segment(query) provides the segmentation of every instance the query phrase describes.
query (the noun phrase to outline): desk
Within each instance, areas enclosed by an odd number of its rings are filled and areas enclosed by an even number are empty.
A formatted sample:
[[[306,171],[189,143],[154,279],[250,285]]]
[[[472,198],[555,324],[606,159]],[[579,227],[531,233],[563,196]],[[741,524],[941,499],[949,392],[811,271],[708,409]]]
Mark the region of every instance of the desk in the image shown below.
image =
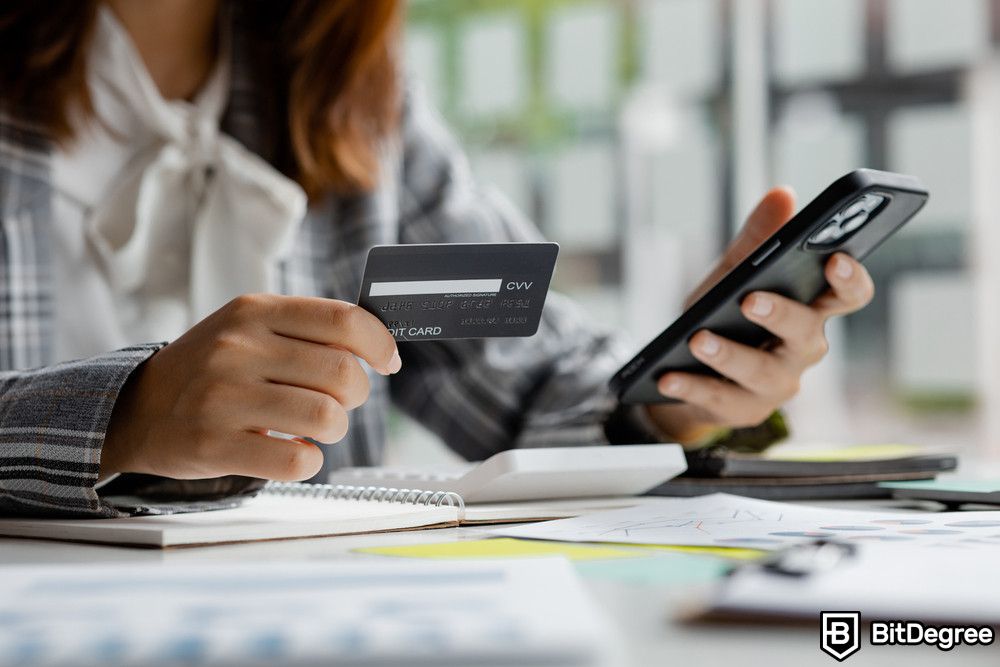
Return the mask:
[[[692,626],[672,620],[680,606],[693,594],[692,586],[625,583],[606,579],[584,578],[584,583],[609,617],[613,619],[626,646],[627,664],[639,666],[773,667],[838,664],[819,650],[819,637],[816,628],[780,626]],[[175,549],[166,551],[0,538],[0,577],[4,565],[17,564],[125,562],[158,563],[240,561],[382,558],[351,551],[359,547],[423,543],[482,538],[481,528],[455,528],[423,531]],[[995,667],[1000,659],[1000,646],[960,647],[946,653],[923,647],[872,647],[864,644],[861,650],[844,663],[852,667],[877,666],[905,660],[906,667],[953,665]],[[890,506],[900,510],[899,504],[886,501],[877,503],[826,503],[822,505],[859,509]]]

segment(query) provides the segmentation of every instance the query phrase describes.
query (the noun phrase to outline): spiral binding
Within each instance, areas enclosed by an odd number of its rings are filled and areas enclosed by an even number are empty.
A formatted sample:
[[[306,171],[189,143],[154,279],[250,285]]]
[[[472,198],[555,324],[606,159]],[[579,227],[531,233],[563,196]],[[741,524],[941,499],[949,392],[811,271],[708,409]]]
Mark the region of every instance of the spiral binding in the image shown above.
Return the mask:
[[[464,500],[458,493],[447,491],[431,491],[415,489],[369,486],[339,485],[269,481],[260,492],[265,495],[301,497],[320,499],[353,500],[405,504],[438,507],[456,507],[463,513],[465,508]]]

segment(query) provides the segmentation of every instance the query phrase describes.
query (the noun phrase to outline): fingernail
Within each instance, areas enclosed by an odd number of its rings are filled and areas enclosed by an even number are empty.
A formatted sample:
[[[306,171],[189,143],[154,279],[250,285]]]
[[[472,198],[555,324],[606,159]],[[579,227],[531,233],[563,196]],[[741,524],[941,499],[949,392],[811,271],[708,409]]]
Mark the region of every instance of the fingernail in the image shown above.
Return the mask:
[[[836,261],[834,268],[835,274],[842,279],[846,279],[850,278],[854,270],[852,265],[849,261],[842,257],[837,257],[835,261]]]
[[[755,295],[751,303],[750,311],[753,316],[764,318],[772,313],[774,306],[773,300],[763,295]]]
[[[684,383],[683,379],[679,377],[670,377],[666,382],[662,383],[661,390],[662,394],[670,396],[679,396],[683,389]]]
[[[709,334],[705,334],[699,346],[700,351],[707,356],[713,356],[717,354],[721,348],[721,344],[716,337]]]
[[[395,350],[388,364],[387,369],[390,374],[395,374],[401,369],[402,363],[398,350]]]

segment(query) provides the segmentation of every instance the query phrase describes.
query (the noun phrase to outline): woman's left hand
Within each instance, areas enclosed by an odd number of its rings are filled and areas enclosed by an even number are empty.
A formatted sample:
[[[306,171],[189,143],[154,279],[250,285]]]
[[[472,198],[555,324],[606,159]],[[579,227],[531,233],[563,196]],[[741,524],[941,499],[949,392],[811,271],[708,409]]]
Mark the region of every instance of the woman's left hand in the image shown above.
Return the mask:
[[[670,372],[659,379],[658,388],[663,395],[682,400],[683,404],[648,406],[649,414],[664,436],[680,443],[695,444],[722,428],[756,426],[797,393],[803,372],[823,358],[828,348],[824,330],[825,321],[833,316],[853,312],[865,306],[874,296],[874,285],[866,269],[846,254],[836,253],[826,264],[824,276],[832,288],[808,306],[772,293],[753,292],[744,299],[740,308],[746,318],[773,333],[780,342],[766,350],[746,346],[704,330],[697,332],[689,342],[691,352],[698,360],[720,373],[725,379],[713,378],[690,373]],[[727,272],[741,261],[793,215],[795,204],[794,194],[787,188],[775,188],[764,197],[717,266],[688,300],[693,302]]]

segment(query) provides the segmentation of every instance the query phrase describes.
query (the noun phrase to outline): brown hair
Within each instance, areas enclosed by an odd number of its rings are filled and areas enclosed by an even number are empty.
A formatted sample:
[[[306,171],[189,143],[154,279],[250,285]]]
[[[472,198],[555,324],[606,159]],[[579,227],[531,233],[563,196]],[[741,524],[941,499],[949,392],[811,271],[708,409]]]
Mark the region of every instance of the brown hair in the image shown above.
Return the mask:
[[[399,112],[398,34],[401,26],[402,0],[297,0],[291,3],[268,0],[241,0],[236,4],[258,45],[266,44],[252,65],[262,70],[260,80],[274,84],[265,99],[279,106],[270,115],[278,125],[287,158],[279,166],[299,182],[312,199],[326,192],[357,193],[370,190],[377,184],[379,144],[396,128]],[[54,141],[65,142],[73,138],[72,110],[76,107],[87,117],[93,115],[86,79],[86,60],[99,0],[5,0],[0,7],[0,109],[38,125]]]

